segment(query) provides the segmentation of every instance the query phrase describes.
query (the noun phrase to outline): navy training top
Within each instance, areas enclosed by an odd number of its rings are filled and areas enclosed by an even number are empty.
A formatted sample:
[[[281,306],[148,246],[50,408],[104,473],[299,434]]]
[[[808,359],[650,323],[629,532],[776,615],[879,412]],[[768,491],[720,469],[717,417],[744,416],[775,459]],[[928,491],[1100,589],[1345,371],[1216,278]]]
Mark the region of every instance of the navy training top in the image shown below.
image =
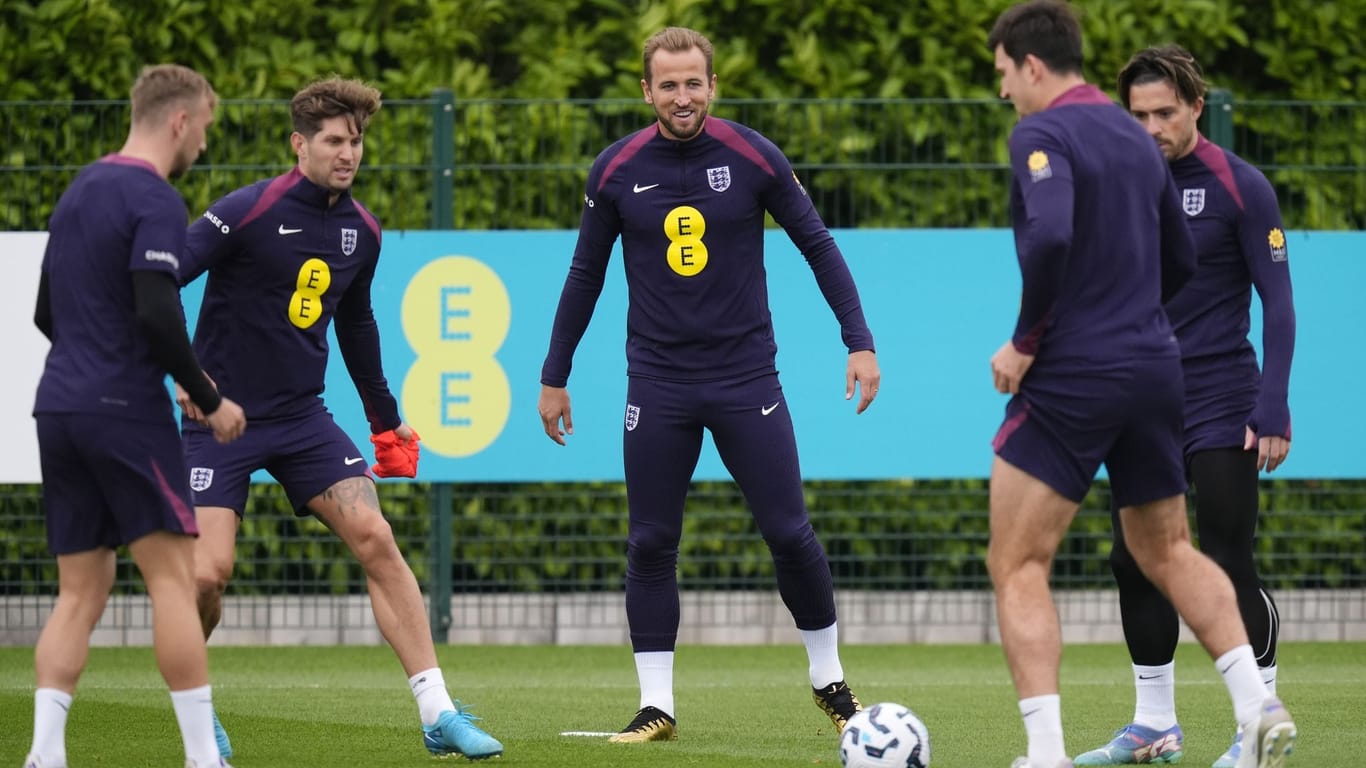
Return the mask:
[[[166,370],[154,357],[150,340],[137,321],[131,271],[154,269],[174,276],[185,252],[186,203],[170,183],[145,161],[111,154],[85,167],[62,195],[50,217],[48,238],[41,268],[47,275],[52,324],[51,345],[38,386],[34,412],[68,412],[110,415],[142,421],[157,421],[173,418],[171,399],[165,384]]]
[[[1120,367],[1135,359],[1175,356],[1180,354],[1162,303],[1188,279],[1195,267],[1194,247],[1166,160],[1141,125],[1094,86],[1083,84],[1067,91],[1044,110],[1020,119],[1009,139],[1012,220],[1022,279],[1022,301],[1012,344],[1021,352],[1036,355],[1030,374]]]
[[[1215,419],[1222,402],[1242,392],[1255,406],[1244,418],[1259,436],[1291,437],[1288,385],[1295,335],[1295,318],[1286,239],[1275,192],[1263,173],[1236,155],[1199,135],[1194,151],[1170,164],[1200,259],[1195,276],[1166,306],[1181,347],[1188,396],[1186,421],[1189,428]],[[1251,288],[1255,286],[1263,306],[1263,369],[1259,372],[1255,349],[1249,340]],[[1191,449],[1222,447],[1194,434]],[[1233,440],[1240,448],[1242,437],[1224,436],[1223,443]]]
[[[188,250],[180,270],[181,284],[188,284],[205,271],[209,273],[194,338],[195,349],[207,374],[215,380],[220,391],[240,404],[251,421],[292,418],[326,410],[322,398],[328,353],[327,327],[335,316],[336,334],[344,361],[359,393],[373,434],[399,426],[398,408],[382,371],[378,331],[371,305],[370,291],[381,246],[381,227],[373,215],[345,191],[329,206],[329,191],[311,182],[297,167],[286,174],[239,188],[213,203],[188,229]]]
[[[805,257],[825,298],[840,323],[843,342],[850,352],[875,348],[850,271],[838,247],[782,152],[760,133],[737,123],[708,115],[702,132],[690,141],[669,140],[661,134],[657,123],[617,141],[597,156],[589,174],[577,244],[560,299],[540,382],[561,388],[567,384],[574,351],[586,329],[602,287],[613,244],[620,235],[629,300],[626,348],[628,375],[679,381],[705,381],[776,371],[776,349],[763,258],[765,212],[770,213]]]

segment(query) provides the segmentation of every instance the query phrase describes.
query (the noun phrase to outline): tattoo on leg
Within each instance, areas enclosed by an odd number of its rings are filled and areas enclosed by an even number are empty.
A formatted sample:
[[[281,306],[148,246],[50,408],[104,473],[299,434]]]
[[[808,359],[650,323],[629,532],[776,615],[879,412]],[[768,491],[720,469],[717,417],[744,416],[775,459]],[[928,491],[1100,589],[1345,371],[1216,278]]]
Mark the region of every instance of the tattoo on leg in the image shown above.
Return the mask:
[[[374,483],[367,478],[354,477],[341,480],[330,487],[321,495],[325,502],[335,503],[338,515],[344,517],[349,513],[353,513],[362,507],[372,507],[379,510],[379,503]]]

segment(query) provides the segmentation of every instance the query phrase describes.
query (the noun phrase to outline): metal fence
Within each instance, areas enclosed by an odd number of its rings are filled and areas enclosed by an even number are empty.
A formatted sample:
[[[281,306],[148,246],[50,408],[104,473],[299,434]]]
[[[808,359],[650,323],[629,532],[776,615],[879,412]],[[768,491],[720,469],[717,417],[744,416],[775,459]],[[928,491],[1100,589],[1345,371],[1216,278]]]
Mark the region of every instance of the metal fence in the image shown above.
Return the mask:
[[[449,91],[436,91],[431,98],[389,101],[367,130],[365,167],[356,192],[390,229],[565,229],[577,226],[584,183],[594,156],[612,142],[652,120],[650,109],[638,100],[455,100]],[[826,221],[833,227],[1007,227],[1005,139],[1016,117],[1008,103],[999,100],[899,99],[738,99],[716,101],[712,112],[757,128],[786,152]],[[1203,125],[1208,135],[1264,170],[1278,191],[1287,225],[1291,229],[1355,229],[1366,227],[1366,148],[1358,139],[1366,133],[1366,102],[1234,101],[1231,94],[1212,92]],[[126,101],[0,103],[0,135],[7,149],[0,157],[0,230],[42,230],[59,194],[84,164],[121,146],[128,125]],[[224,100],[210,137],[208,153],[179,183],[193,213],[201,212],[214,198],[248,182],[287,170],[293,161],[288,145],[288,103],[280,100]]]
[[[384,483],[383,500],[399,541],[428,595],[435,637],[449,642],[626,642],[623,608],[626,508],[621,485],[436,485]],[[848,641],[978,641],[995,639],[994,613],[985,562],[988,526],[985,481],[898,481],[808,484],[806,494],[814,525],[829,554]],[[379,642],[365,596],[365,577],[339,541],[311,518],[296,519],[277,485],[256,485],[238,543],[237,571],[216,639],[228,643]],[[1286,639],[1366,639],[1366,481],[1283,481],[1264,484],[1258,556],[1265,579],[1280,603]],[[739,492],[730,483],[698,483],[690,496],[678,572],[684,595],[684,641],[761,642],[795,638],[789,617],[776,597],[772,564]],[[0,644],[32,642],[51,608],[56,584],[54,562],[45,552],[40,488],[0,488],[0,553]],[[1071,636],[1116,640],[1120,630],[1107,559],[1110,539],[1107,486],[1098,482],[1057,559],[1053,575]],[[145,642],[150,636],[149,613],[131,563],[120,561],[116,590],[120,599],[101,624],[102,642]]]
[[[387,513],[430,601],[435,635],[450,642],[626,642],[621,593],[625,564],[625,500],[620,485],[382,485]],[[649,109],[638,101],[455,100],[445,91],[428,99],[389,101],[367,132],[365,169],[357,193],[390,229],[539,229],[576,227],[588,167],[601,148],[650,121]],[[827,222],[836,227],[1006,227],[1004,140],[1015,116],[1000,100],[720,100],[713,112],[753,126],[784,148]],[[845,637],[851,641],[993,640],[994,614],[984,560],[988,530],[984,480],[808,484],[807,503],[834,570]],[[364,594],[364,577],[340,544],[315,521],[294,518],[278,486],[256,485],[238,545],[238,568],[216,639],[225,642],[380,642]],[[1281,604],[1286,638],[1366,639],[1366,481],[1266,483],[1258,555]],[[1362,228],[1366,222],[1366,103],[1242,102],[1215,93],[1207,110],[1207,133],[1262,168],[1277,186],[1288,228]],[[693,487],[679,569],[685,596],[683,641],[769,642],[796,638],[773,588],[772,565],[734,486],[708,483]],[[121,146],[127,126],[126,102],[0,102],[0,230],[42,230],[56,199],[82,165]],[[207,156],[178,183],[196,213],[225,191],[290,168],[287,102],[228,100],[222,104]],[[40,488],[0,486],[0,643],[31,643],[51,608],[56,585],[54,563],[45,551]],[[1069,637],[1116,639],[1120,633],[1108,565],[1108,496],[1104,483],[1096,485],[1054,569]],[[150,614],[131,564],[121,562],[114,604],[101,623],[97,642],[148,643]]]

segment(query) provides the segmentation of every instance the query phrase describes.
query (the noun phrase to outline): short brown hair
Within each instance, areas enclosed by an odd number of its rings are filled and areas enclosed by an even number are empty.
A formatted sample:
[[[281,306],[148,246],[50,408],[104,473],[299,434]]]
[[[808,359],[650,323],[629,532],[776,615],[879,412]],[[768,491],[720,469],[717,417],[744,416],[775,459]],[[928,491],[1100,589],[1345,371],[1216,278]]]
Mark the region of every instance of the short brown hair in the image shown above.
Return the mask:
[[[205,77],[192,69],[178,64],[162,64],[143,67],[131,90],[131,119],[133,123],[144,123],[164,117],[170,108],[181,106],[190,106],[194,101],[208,96],[211,106],[216,102],[216,95]]]
[[[1206,94],[1207,86],[1200,66],[1191,53],[1179,45],[1170,44],[1162,46],[1146,48],[1134,54],[1118,75],[1118,90],[1121,101],[1125,108],[1129,107],[1131,87],[1166,81],[1170,84],[1182,102],[1192,105]]]
[[[1007,9],[999,16],[989,34],[987,49],[994,52],[999,45],[1018,68],[1029,54],[1034,55],[1056,74],[1081,74],[1083,64],[1083,46],[1080,26],[1073,8],[1060,0],[1030,0]]]
[[[325,119],[344,115],[351,119],[358,133],[363,133],[370,119],[381,107],[381,92],[361,81],[334,77],[315,82],[296,93],[291,102],[292,129],[310,139],[319,132]]]
[[[648,84],[652,81],[652,60],[655,52],[661,49],[673,53],[682,53],[695,48],[701,51],[705,60],[707,80],[712,77],[714,48],[711,42],[699,32],[688,28],[678,27],[668,27],[653,35],[645,42],[643,54],[644,78]]]

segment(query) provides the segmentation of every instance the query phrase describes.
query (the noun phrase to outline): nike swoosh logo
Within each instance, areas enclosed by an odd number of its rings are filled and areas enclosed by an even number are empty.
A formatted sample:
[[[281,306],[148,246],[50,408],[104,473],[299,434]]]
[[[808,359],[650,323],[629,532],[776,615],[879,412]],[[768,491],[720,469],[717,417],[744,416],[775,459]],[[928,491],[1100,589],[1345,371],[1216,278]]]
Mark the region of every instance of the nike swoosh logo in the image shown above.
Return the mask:
[[[761,408],[761,415],[766,416],[773,412],[779,405],[782,402],[780,401],[768,406]]]
[[[356,457],[354,458],[348,458],[344,459],[344,463],[348,466],[364,461],[364,457]]]
[[[300,228],[292,229],[286,228],[283,224],[279,226],[278,233],[281,235],[287,235],[301,232],[303,230]]]
[[[638,194],[639,193],[653,189],[660,185],[657,183],[646,186],[642,186],[636,183],[633,187],[633,192]]]
[[[1148,680],[1157,679],[1163,676],[1159,674],[1155,675],[1146,675],[1140,674],[1138,677],[1139,680]]]

